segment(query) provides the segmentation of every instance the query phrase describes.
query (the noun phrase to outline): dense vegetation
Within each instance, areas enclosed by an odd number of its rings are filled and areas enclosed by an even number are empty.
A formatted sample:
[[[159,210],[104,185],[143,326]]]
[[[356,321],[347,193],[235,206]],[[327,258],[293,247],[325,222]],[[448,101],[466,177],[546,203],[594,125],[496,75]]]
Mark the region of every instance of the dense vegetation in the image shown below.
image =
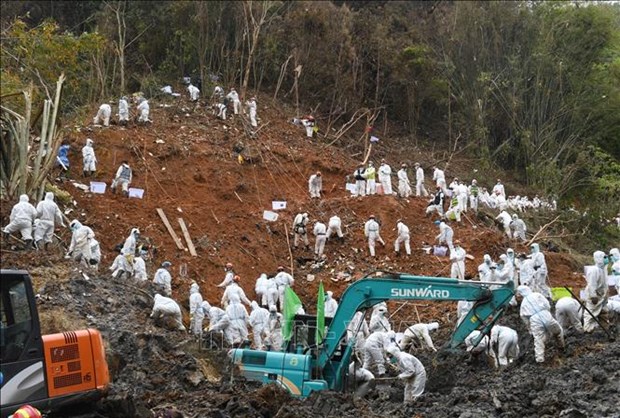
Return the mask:
[[[203,91],[210,91],[212,76],[218,76],[225,86],[238,85],[244,95],[246,90],[263,90],[297,104],[300,114],[313,109],[324,125],[345,121],[360,108],[371,109],[381,122],[385,117],[404,126],[412,141],[432,141],[451,147],[463,148],[485,168],[496,166],[510,171],[524,183],[558,198],[559,205],[585,207],[595,224],[619,211],[620,183],[620,5],[598,2],[401,2],[370,1],[298,2],[256,1],[223,2],[155,1],[109,2],[87,1],[75,2],[26,1],[2,3],[2,94],[18,90],[31,81],[51,87],[61,72],[68,74],[63,104],[68,109],[139,90],[154,96],[163,84],[176,83],[184,76],[202,80]]]

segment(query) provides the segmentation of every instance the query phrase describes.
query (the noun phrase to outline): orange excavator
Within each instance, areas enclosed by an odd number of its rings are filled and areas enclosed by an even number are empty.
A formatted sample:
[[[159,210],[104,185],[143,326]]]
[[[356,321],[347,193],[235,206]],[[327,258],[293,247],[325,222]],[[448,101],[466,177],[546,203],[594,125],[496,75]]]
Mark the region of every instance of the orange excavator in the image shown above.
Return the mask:
[[[0,414],[4,418],[24,404],[29,404],[43,411],[53,411],[71,404],[93,402],[105,395],[110,381],[103,340],[100,332],[94,329],[71,331],[49,335],[41,335],[38,313],[30,275],[26,271],[2,269],[0,275]]]

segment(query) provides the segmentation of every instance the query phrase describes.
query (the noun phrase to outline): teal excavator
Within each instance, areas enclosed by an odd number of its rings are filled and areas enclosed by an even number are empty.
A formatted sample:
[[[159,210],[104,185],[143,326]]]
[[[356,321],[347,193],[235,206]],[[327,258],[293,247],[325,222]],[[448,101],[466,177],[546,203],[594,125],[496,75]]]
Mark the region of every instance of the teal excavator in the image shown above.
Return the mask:
[[[283,351],[262,351],[250,349],[234,349],[231,353],[233,363],[238,371],[248,380],[277,384],[289,391],[293,396],[306,397],[313,391],[328,390],[343,390],[355,342],[352,338],[346,339],[347,327],[357,311],[366,311],[379,303],[390,300],[419,300],[452,301],[464,300],[474,302],[473,306],[456,329],[446,345],[452,348],[458,347],[473,330],[482,331],[477,342],[487,334],[503,313],[514,295],[514,282],[502,283],[460,281],[456,279],[418,276],[401,273],[381,273],[380,276],[366,277],[351,284],[342,295],[338,308],[333,318],[326,318],[327,331],[321,344],[314,344],[316,317],[305,315],[295,315],[293,338],[283,347]]]

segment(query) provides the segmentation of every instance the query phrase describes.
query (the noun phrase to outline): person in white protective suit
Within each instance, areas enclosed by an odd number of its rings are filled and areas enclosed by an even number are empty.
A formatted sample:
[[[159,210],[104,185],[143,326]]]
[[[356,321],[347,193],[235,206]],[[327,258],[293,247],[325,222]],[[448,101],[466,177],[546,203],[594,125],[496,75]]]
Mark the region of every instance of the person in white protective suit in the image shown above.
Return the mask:
[[[234,115],[238,115],[240,111],[241,105],[240,98],[239,100],[239,95],[236,91],[235,88],[231,88],[229,93],[228,93],[226,97],[232,105],[233,107],[233,111]]]
[[[151,121],[149,118],[150,111],[150,107],[148,102],[145,98],[141,98],[139,103],[137,107],[137,112],[139,113],[139,117],[138,122],[141,123],[150,123]]]
[[[466,213],[468,208],[467,203],[468,205],[468,196],[469,190],[467,186],[465,185],[463,181],[460,181],[459,184],[455,190],[459,193],[457,193],[458,201],[458,207],[460,211],[460,213]]]
[[[415,324],[407,328],[404,332],[403,338],[400,343],[400,349],[406,351],[412,344],[416,343],[423,349],[427,349],[436,352],[437,350],[434,345],[429,331],[435,331],[439,328],[439,324],[437,322],[427,323],[423,323]]]
[[[620,250],[617,248],[612,248],[609,253],[611,266],[611,270],[609,276],[611,281],[611,285],[616,287],[617,294],[620,294]]]
[[[504,186],[501,182],[499,178],[497,181],[497,184],[493,187],[492,192],[493,195],[498,194],[504,197],[505,198],[506,196]]]
[[[519,270],[519,285],[524,285],[529,286],[533,281],[535,272],[534,267],[534,263],[531,258],[527,258],[524,254],[520,254],[517,262],[517,266]]]
[[[225,104],[221,103],[216,103],[212,105],[213,115],[217,117],[218,119],[222,120],[226,120],[227,114],[227,108]]]
[[[207,317],[211,306],[208,301],[202,300],[202,302],[198,305],[193,313],[190,310],[190,315],[192,315],[193,321],[193,325],[192,332],[199,340],[202,339],[203,332],[204,330],[203,325],[205,317]]]
[[[144,281],[148,280],[145,261],[139,254],[133,259],[133,278],[139,281]]]
[[[47,192],[43,201],[39,202],[36,208],[37,216],[39,220],[34,232],[34,241],[37,249],[42,249],[44,245],[47,252],[50,242],[52,244],[54,232],[56,222],[65,227],[60,209],[54,201],[54,196],[53,192]]]
[[[220,100],[224,98],[224,90],[221,86],[217,85],[216,85],[213,92],[212,97],[211,95],[212,100]]]
[[[397,225],[396,229],[398,234],[394,244],[394,247],[396,256],[400,256],[400,244],[404,243],[406,255],[409,256],[411,255],[410,238],[410,232],[409,227],[405,225],[401,219],[397,220]]]
[[[116,189],[120,184],[122,192],[126,196],[128,196],[128,190],[132,180],[133,176],[131,167],[129,165],[127,160],[124,160],[118,168],[114,178],[110,187],[113,193],[116,193]]]
[[[436,187],[439,187],[445,193],[447,189],[447,184],[445,179],[445,175],[444,171],[439,169],[437,166],[433,166],[433,180],[436,181]]]
[[[226,312],[222,309],[213,305],[208,308],[209,324],[208,331],[212,333],[222,333],[223,338],[225,343],[229,346],[233,346],[233,334],[231,328],[231,322]]]
[[[314,226],[313,233],[315,236],[315,246],[314,253],[316,258],[319,259],[323,254],[326,241],[326,233],[327,229],[324,223],[317,221]]]
[[[452,196],[450,200],[449,207],[445,214],[445,218],[449,220],[453,220],[457,222],[461,222],[461,210],[459,204],[459,199],[452,187],[449,187],[449,190],[452,191]]]
[[[309,249],[309,242],[306,228],[309,221],[308,213],[298,213],[295,217],[292,225],[294,236],[293,243],[293,248],[297,249],[300,238],[304,243],[306,249]]]
[[[376,179],[377,175],[376,170],[372,161],[370,161],[367,168],[366,168],[364,176],[366,180],[366,195],[376,195]]]
[[[473,179],[471,184],[468,188],[469,200],[469,204],[472,210],[477,213],[479,200],[478,198],[479,194],[479,190],[476,179]]]
[[[90,266],[96,271],[98,271],[98,269],[101,259],[101,254],[99,242],[95,239],[91,239],[91,257],[89,261]]]
[[[516,266],[517,266],[515,257],[515,253],[513,249],[509,247],[506,251],[506,263],[505,263],[508,268],[512,270],[512,275],[509,279],[516,282],[517,277],[516,272]],[[516,283],[515,286],[515,290],[517,286],[517,284]]]
[[[180,307],[174,300],[156,293],[154,297],[154,305],[150,317],[156,320],[163,319],[165,322],[168,318],[172,320],[177,330],[184,330],[186,329],[182,322],[182,316]]]
[[[398,183],[398,191],[399,197],[406,198],[410,198],[412,191],[410,185],[410,183],[407,172],[407,165],[402,163],[401,168],[397,173]]]
[[[368,392],[374,388],[375,384],[375,378],[371,371],[365,369],[356,359],[350,363],[348,371],[349,377],[349,381],[355,389],[354,396],[359,397],[364,397]]]
[[[510,222],[510,227],[513,231],[513,237],[516,241],[518,239],[526,243],[526,238],[525,234],[527,230],[527,228],[523,220],[519,218],[517,214],[513,214],[511,224]]]
[[[119,108],[118,110],[119,124],[123,126],[127,125],[127,124],[129,120],[129,107],[128,103],[127,98],[126,96],[122,96],[119,100]]]
[[[486,282],[492,281],[492,275],[491,267],[493,264],[490,254],[484,254],[483,259],[483,263],[478,266],[479,281]]]
[[[318,171],[310,176],[308,181],[310,197],[313,198],[321,198],[322,184],[322,176],[320,171]]]
[[[90,177],[96,173],[96,169],[97,159],[94,150],[93,144],[93,140],[87,137],[85,146],[82,148],[83,166],[83,177]]]
[[[192,282],[190,286],[189,297],[189,304],[190,326],[189,328],[190,332],[197,336],[200,336],[202,332],[202,322],[204,318],[204,313],[202,307],[203,298],[200,292],[199,286],[196,282]]]
[[[354,350],[361,355],[366,338],[369,334],[369,328],[363,312],[357,311],[347,327],[347,343],[351,338],[355,337],[355,343]]]
[[[198,101],[199,97],[200,91],[197,87],[191,84],[187,87],[189,95],[191,101],[194,102]]]
[[[383,158],[381,164],[378,171],[378,178],[383,190],[383,194],[388,195],[392,195],[393,193],[391,181],[391,176],[392,172],[391,168]]]
[[[267,308],[272,305],[277,306],[279,298],[278,286],[275,280],[275,276],[267,279],[265,290],[266,288],[266,304]]]
[[[595,251],[593,254],[594,266],[586,266],[586,277],[587,285],[585,289],[585,305],[587,309],[584,313],[584,324],[583,328],[585,332],[590,333],[598,326],[596,319],[601,313],[607,302],[608,287],[605,269],[605,253],[601,251]]]
[[[547,299],[551,299],[551,292],[549,287],[547,284],[547,274],[548,272],[544,254],[540,251],[539,244],[533,243],[531,246],[531,257],[533,264],[534,274],[530,286],[532,291],[542,293]]]
[[[225,309],[235,295],[241,302],[242,302],[249,306],[250,306],[251,302],[247,297],[243,289],[239,286],[240,278],[237,274],[233,279],[233,283],[226,287],[222,297],[221,304]]]
[[[421,362],[415,357],[409,353],[403,352],[395,345],[393,345],[388,347],[386,351],[395,359],[400,373],[397,378],[405,382],[404,397],[404,403],[407,404],[413,402],[423,394],[427,378],[425,369]]]
[[[355,193],[353,193],[353,196],[362,196],[362,197],[366,195],[366,177],[365,168],[364,164],[360,163],[354,172],[353,176],[354,176],[356,188],[355,186]]]
[[[171,296],[172,292],[171,287],[172,277],[169,271],[171,264],[169,261],[164,261],[161,266],[156,272],[154,276],[153,283],[157,285],[163,291],[165,296]]]
[[[498,325],[492,327],[490,335],[490,350],[498,354],[493,356],[493,358],[498,360],[495,363],[495,367],[504,366],[516,359],[519,355],[518,335],[516,331],[509,327]]]
[[[450,249],[453,245],[453,239],[454,233],[452,229],[446,222],[442,221],[438,223],[439,227],[439,233],[436,237],[436,241],[437,240],[439,244],[445,243]],[[437,224],[438,220],[434,223]]]
[[[474,347],[474,341],[480,336],[481,332],[478,330],[474,330],[465,338],[464,343],[467,351],[475,355],[482,353],[488,353],[494,360],[494,352],[491,350],[489,350],[489,338],[487,335],[483,336],[479,343]]]
[[[474,305],[474,301],[459,300],[457,304],[457,327],[461,323],[467,314],[471,309]]]
[[[386,366],[385,368],[386,359],[384,353],[385,348],[391,344],[395,344],[395,333],[392,331],[378,331],[370,334],[366,340],[363,347],[363,368],[370,370],[377,370],[379,377],[380,377],[386,373]]]
[[[259,305],[263,307],[268,306],[267,299],[267,283],[269,279],[265,273],[262,273],[257,279],[255,285],[255,293],[260,302]]]
[[[133,266],[133,261],[136,251],[137,240],[139,239],[140,233],[139,228],[132,228],[129,235],[126,239],[122,248],[122,250],[126,257],[131,267],[130,273],[132,272]]]
[[[121,249],[108,270],[112,271],[111,277],[116,278],[122,279],[125,274],[127,278],[131,277],[133,270],[133,265],[130,265],[126,256],[123,250]]]
[[[278,289],[278,298],[280,306],[280,310],[282,311],[284,306],[284,293],[286,286],[292,287],[294,284],[294,279],[292,275],[285,271],[283,266],[278,266],[278,272],[274,278],[275,283]]]
[[[556,319],[564,330],[568,330],[572,328],[579,333],[583,333],[582,318],[583,309],[578,301],[569,296],[565,296],[556,301],[555,310]]]
[[[90,227],[83,225],[78,220],[73,220],[70,224],[70,228],[73,232],[72,239],[65,258],[72,258],[76,261],[81,261],[85,264],[87,264],[91,258],[91,245],[90,241],[95,238],[95,234]]]
[[[343,240],[343,234],[341,228],[341,219],[337,216],[335,215],[330,218],[326,232],[325,239],[328,240],[332,234],[336,234],[341,241]]]
[[[271,305],[269,308],[270,317],[269,318],[269,335],[267,340],[266,345],[269,351],[281,351],[283,342],[282,331],[282,322],[283,318],[281,313],[277,312],[277,309],[275,305]]]
[[[233,344],[242,344],[248,337],[248,333],[247,326],[249,322],[249,316],[245,307],[237,294],[232,294],[229,299],[229,303],[225,310],[230,320],[230,327],[232,335]]]
[[[365,235],[368,239],[368,244],[370,256],[375,257],[375,245],[377,241],[381,243],[385,247],[385,243],[380,234],[380,225],[376,220],[374,215],[370,215],[368,220],[365,224],[364,231]]]
[[[540,293],[534,292],[527,286],[518,286],[517,293],[523,297],[520,309],[520,316],[528,328],[534,339],[534,344],[535,358],[538,363],[544,362],[545,356],[545,344],[551,338],[557,339],[558,345],[564,349],[564,341],[563,330],[559,323],[554,319],[550,312],[550,305],[548,300]]]
[[[428,193],[425,187],[424,180],[424,171],[420,164],[416,162],[414,165],[416,172],[416,196],[420,196],[424,197],[428,196]]]
[[[512,264],[509,260],[507,254],[500,254],[499,260],[496,273],[497,281],[504,283],[506,283],[511,280],[513,280],[514,274],[514,268]]]
[[[333,297],[333,292],[331,291],[327,291],[326,294],[325,298],[324,309],[325,317],[329,317],[333,318],[338,308],[338,303]]]
[[[511,216],[504,210],[503,209],[495,219],[499,221],[502,225],[504,231],[509,239],[512,238],[510,227],[512,220]]]
[[[450,248],[450,261],[452,262],[451,267],[451,271],[450,278],[456,278],[460,280],[465,280],[465,264],[466,252],[461,246],[459,240],[456,240],[453,247]]]
[[[225,276],[222,282],[215,286],[221,288],[226,287],[234,282],[235,273],[233,269],[233,264],[229,262],[224,266]]]
[[[249,316],[249,323],[252,328],[253,336],[253,343],[256,350],[264,350],[265,348],[264,341],[268,339],[269,335],[269,324],[270,314],[268,310],[259,306],[256,301],[251,301],[251,312]]]
[[[444,197],[445,195],[441,187],[437,186],[436,191],[432,198],[429,202],[425,211],[426,216],[430,215],[435,212],[442,217],[444,216],[444,211],[443,207],[444,201]]]
[[[250,123],[252,127],[256,127],[258,126],[257,121],[257,104],[256,99],[255,97],[251,97],[249,101],[246,102],[246,106],[248,110],[249,115]]]
[[[109,127],[109,124],[112,111],[110,104],[104,103],[105,104],[101,104],[98,110],[97,114],[93,119],[93,124],[95,125],[99,125],[100,119],[103,123],[103,126]]]
[[[369,325],[369,333],[380,332],[386,332],[392,330],[391,325],[387,316],[387,306],[385,302],[381,302],[373,307]]]

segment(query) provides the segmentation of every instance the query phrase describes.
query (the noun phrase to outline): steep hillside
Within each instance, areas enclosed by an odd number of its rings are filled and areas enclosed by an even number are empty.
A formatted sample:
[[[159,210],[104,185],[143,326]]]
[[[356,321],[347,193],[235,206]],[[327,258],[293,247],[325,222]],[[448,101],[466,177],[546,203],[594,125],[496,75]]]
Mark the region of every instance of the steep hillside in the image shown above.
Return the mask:
[[[239,117],[220,122],[203,108],[182,100],[151,104],[152,125],[108,128],[88,127],[90,120],[66,135],[72,146],[71,162],[73,179],[88,184],[89,179],[82,179],[80,150],[86,138],[93,138],[99,164],[95,180],[110,183],[121,161],[128,160],[134,171],[133,187],[145,189],[144,199],[127,198],[119,194],[92,194],[73,187],[68,183],[61,184],[73,197],[77,207],[69,215],[92,227],[102,245],[104,268],[117,256],[113,248],[125,239],[132,227],[139,227],[144,237],[155,246],[154,262],[148,266],[150,277],[163,260],[173,262],[173,293],[178,300],[185,301],[191,280],[198,281],[204,295],[212,302],[218,302],[222,292],[213,286],[222,280],[224,263],[232,262],[246,292],[252,296],[255,280],[261,272],[273,273],[278,265],[292,266],[298,283],[297,290],[309,303],[314,301],[319,279],[337,295],[347,284],[331,281],[340,272],[350,272],[355,279],[374,269],[386,269],[432,276],[448,276],[450,271],[448,259],[427,255],[422,249],[423,244],[433,244],[438,231],[431,219],[424,216],[425,198],[402,199],[378,195],[353,199],[345,189],[345,177],[351,174],[361,157],[362,146],[354,142],[344,148],[306,139],[302,129],[289,123],[294,111],[274,104],[267,98],[259,100],[260,127],[255,138],[251,138]],[[345,242],[329,242],[326,247],[327,263],[318,269],[311,269],[313,251],[293,250],[291,263],[286,232],[291,233],[292,220],[297,212],[308,212],[312,226],[315,220],[326,222],[334,213],[342,217]],[[476,260],[466,262],[467,273],[473,276],[485,252],[495,259],[512,244],[491,224],[489,229],[471,213],[461,224],[452,223],[456,237]],[[432,153],[405,147],[387,135],[369,159],[377,161],[384,157],[394,168],[402,161],[421,161],[429,176]],[[176,218],[184,218],[199,256],[193,258],[187,250],[178,250],[155,209],[162,207],[179,237],[184,240]],[[570,273],[574,264],[561,255],[549,253],[548,258],[552,285],[581,285]],[[382,223],[382,235],[386,242],[386,248],[379,248],[376,259],[369,258],[362,227],[371,213]],[[412,229],[412,258],[393,258],[396,220],[401,218]],[[307,177],[318,170],[322,171],[324,192],[321,200],[310,200],[307,188]],[[287,209],[280,211],[277,222],[263,221],[262,211],[271,209],[272,200],[287,200]],[[247,161],[240,165],[236,154],[240,149]],[[318,279],[310,283],[304,280],[310,272]],[[185,264],[187,275],[180,276],[180,267]],[[527,252],[526,248],[516,246],[516,252]],[[456,175],[448,170],[447,177]],[[478,179],[483,184],[492,182]]]
[[[95,180],[110,183],[121,160],[128,160],[135,171],[132,186],[145,189],[144,199],[127,198],[118,193],[92,194],[75,187],[69,182],[55,184],[70,193],[75,203],[62,207],[73,217],[92,227],[102,245],[103,260],[98,274],[81,275],[58,246],[52,253],[23,253],[2,242],[2,268],[29,268],[34,278],[45,332],[88,326],[100,328],[106,341],[113,380],[110,399],[101,406],[97,416],[144,416],[171,405],[191,416],[378,416],[388,413],[395,416],[412,416],[418,412],[434,416],[452,416],[448,406],[452,388],[471,387],[472,393],[459,389],[457,398],[463,405],[478,405],[483,416],[493,416],[496,404],[484,382],[491,381],[506,409],[516,407],[526,415],[535,413],[535,401],[546,405],[551,414],[569,407],[543,395],[568,388],[562,381],[577,368],[593,386],[602,372],[590,373],[581,361],[583,350],[573,349],[567,354],[553,351],[554,361],[544,368],[551,374],[549,389],[541,390],[541,396],[521,401],[513,394],[529,392],[522,384],[506,389],[501,375],[458,357],[420,354],[429,374],[428,394],[419,404],[420,410],[401,410],[402,390],[400,384],[385,386],[367,401],[354,400],[348,395],[321,394],[301,403],[271,388],[256,389],[254,385],[228,383],[227,362],[218,352],[200,352],[186,334],[159,329],[148,317],[154,288],[148,283],[123,282],[109,278],[108,268],[115,256],[114,246],[123,242],[132,227],[139,227],[143,239],[154,245],[153,261],[146,264],[150,278],[164,259],[173,262],[173,296],[186,310],[190,282],[196,279],[205,298],[217,305],[223,292],[214,286],[222,280],[225,262],[232,262],[250,299],[254,297],[254,283],[260,272],[274,273],[278,265],[293,266],[295,290],[313,313],[319,280],[338,297],[349,283],[335,278],[343,271],[355,280],[378,268],[431,276],[449,276],[449,258],[428,255],[421,247],[433,243],[439,229],[424,214],[427,199],[384,196],[353,198],[345,190],[346,176],[352,174],[364,148],[353,140],[337,147],[306,139],[303,131],[289,122],[294,112],[259,96],[260,128],[255,138],[248,136],[240,118],[220,122],[203,108],[195,108],[186,101],[151,103],[153,125],[103,128],[89,127],[86,119],[66,136],[71,144],[72,177],[82,184],[80,150],[86,138],[93,138],[99,163]],[[289,254],[291,224],[295,213],[308,212],[312,221],[319,219],[325,222],[335,213],[343,219],[344,242],[327,242],[327,261],[321,266],[313,265],[313,251],[298,249]],[[467,274],[473,276],[485,252],[496,258],[512,245],[483,212],[477,217],[470,213],[460,224],[453,224],[455,236],[475,259],[466,261]],[[444,344],[454,323],[456,303],[392,304],[392,313],[402,307],[392,319],[397,331],[417,320],[441,322],[437,345]],[[388,135],[380,135],[382,140],[370,158],[376,162],[385,157],[394,168],[400,161],[422,161],[428,176],[433,159],[441,160],[440,153],[407,146]],[[581,266],[565,254],[547,253],[551,285],[582,287]],[[530,383],[541,371],[534,366],[531,343],[513,311],[506,323],[519,329],[525,355],[512,370]],[[184,218],[199,256],[193,258],[188,251],[178,250],[155,210],[162,207],[179,237],[183,238],[176,218]],[[381,221],[385,248],[379,247],[375,259],[369,257],[362,226],[372,213]],[[402,219],[412,230],[412,257],[393,257],[396,219]],[[587,338],[587,347],[596,347],[602,357],[587,358],[599,371],[612,367],[601,363],[601,358],[617,355],[618,344],[601,346],[602,332]],[[311,201],[307,188],[308,176],[319,169],[324,177],[324,198]],[[262,220],[262,210],[271,210],[271,200],[288,201],[275,223]],[[466,162],[454,158],[447,175],[468,178]],[[2,205],[3,223],[7,222],[10,205]],[[247,161],[240,165],[236,150],[241,150]],[[66,230],[59,233],[68,244],[70,233]],[[494,180],[477,178],[481,184],[491,185]],[[528,252],[527,248],[517,244],[516,252]],[[478,384],[477,372],[485,376]],[[604,379],[605,389],[612,383]]]

